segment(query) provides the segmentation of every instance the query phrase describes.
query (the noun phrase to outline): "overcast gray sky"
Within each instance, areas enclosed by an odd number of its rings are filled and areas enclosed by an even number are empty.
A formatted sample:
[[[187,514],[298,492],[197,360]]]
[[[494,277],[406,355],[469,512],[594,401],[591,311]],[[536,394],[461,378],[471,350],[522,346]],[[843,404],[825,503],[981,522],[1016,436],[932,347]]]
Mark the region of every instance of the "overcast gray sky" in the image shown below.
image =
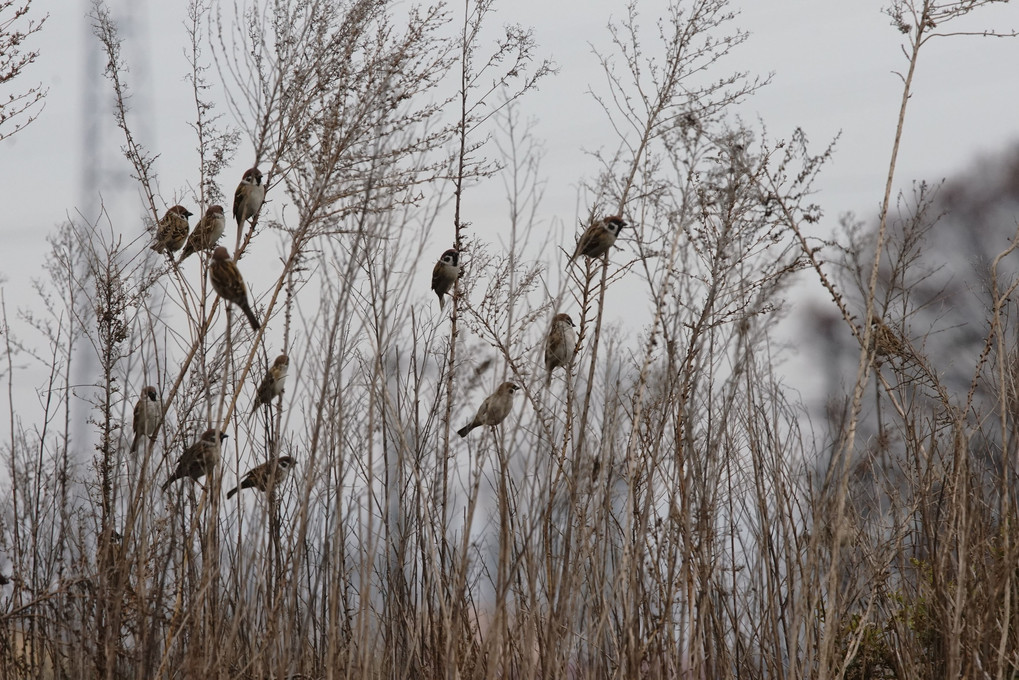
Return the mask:
[[[733,7],[742,12],[736,23],[753,34],[725,66],[773,75],[773,82],[742,108],[745,118],[761,117],[773,137],[783,137],[801,126],[819,150],[841,130],[835,157],[820,178],[818,200],[827,215],[818,230],[831,229],[840,214],[851,209],[864,217],[875,213],[883,189],[902,83],[894,72],[905,67],[900,36],[882,12],[882,1],[734,0]],[[98,186],[126,239],[142,238],[144,208],[119,149],[123,139],[112,126],[110,88],[100,74],[103,66],[88,24],[89,3],[35,0],[33,14],[50,13],[45,29],[28,44],[42,54],[16,86],[40,82],[49,89],[45,110],[33,125],[0,145],[0,168],[5,198],[3,277],[8,310],[34,303],[27,282],[38,274],[46,248],[45,235],[77,209],[95,210],[95,194],[85,194],[86,186]],[[901,154],[898,187],[920,178],[936,180],[966,168],[981,157],[1008,149],[1019,139],[1019,40],[964,37],[933,41],[921,60]],[[499,8],[494,21],[530,24],[543,51],[560,65],[560,73],[522,101],[524,114],[537,118],[536,134],[547,142],[544,171],[549,181],[541,216],[551,224],[575,224],[577,179],[590,165],[584,150],[596,150],[609,133],[606,121],[585,91],[602,84],[602,75],[589,44],[606,40],[606,19],[621,12],[621,2],[586,0],[513,0]],[[161,155],[157,165],[165,202],[174,203],[172,194],[194,181],[195,141],[188,124],[193,118],[185,57],[184,2],[135,1],[110,3],[123,25],[136,128],[149,148]],[[984,9],[954,29],[1007,31],[1019,27],[1019,9],[1013,4]],[[472,216],[479,233],[495,240],[506,210]],[[252,155],[243,145],[222,189],[229,195]],[[639,10],[648,23],[664,11],[665,1],[641,1]],[[88,156],[87,130],[95,130],[99,158]]]

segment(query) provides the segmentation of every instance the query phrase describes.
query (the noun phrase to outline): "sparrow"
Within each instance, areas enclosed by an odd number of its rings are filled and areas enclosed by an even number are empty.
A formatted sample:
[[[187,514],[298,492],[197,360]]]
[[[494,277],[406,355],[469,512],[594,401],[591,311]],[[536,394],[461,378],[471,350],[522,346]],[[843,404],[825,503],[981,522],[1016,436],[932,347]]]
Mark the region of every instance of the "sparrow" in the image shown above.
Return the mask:
[[[872,327],[875,352],[877,356],[904,356],[904,349],[903,342],[896,333],[879,319],[874,318],[871,323]]]
[[[296,460],[290,456],[282,456],[277,459],[259,465],[247,472],[239,485],[226,492],[226,498],[229,499],[239,491],[248,488],[255,488],[265,493],[283,481],[289,473],[290,469],[296,465]]]
[[[563,367],[568,371],[576,351],[577,336],[575,330],[575,325],[569,314],[559,313],[553,319],[552,324],[547,336],[545,347],[546,386],[550,384],[553,369],[557,367]]]
[[[130,451],[135,454],[142,439],[154,435],[158,426],[162,411],[162,406],[155,388],[151,386],[146,386],[134,407],[133,414],[133,427],[134,437]]]
[[[590,258],[600,257],[609,250],[616,240],[621,229],[626,226],[626,222],[619,216],[609,216],[591,224],[582,235],[577,244],[575,252],[570,259],[571,264],[580,254]]]
[[[192,213],[182,206],[176,205],[169,208],[157,225],[156,238],[150,249],[158,253],[173,253],[180,249],[184,244],[188,236],[189,227],[188,220]]]
[[[440,305],[440,310],[444,308],[444,295],[451,290],[456,280],[462,276],[463,272],[459,264],[459,254],[454,248],[445,251],[435,265],[432,274],[431,287],[438,297]]]
[[[254,414],[260,406],[268,405],[277,397],[283,393],[289,364],[289,357],[285,354],[280,354],[274,361],[259,385],[251,413]]]
[[[225,220],[223,208],[219,205],[213,205],[208,208],[204,216],[200,219],[195,228],[188,238],[183,251],[178,261],[179,264],[193,253],[199,250],[211,250],[225,231]]]
[[[218,246],[214,251],[211,264],[208,270],[208,278],[213,288],[223,299],[240,307],[250,322],[253,329],[257,331],[261,327],[247,300],[247,291],[242,277],[235,263],[231,260],[228,252],[224,246]]]
[[[264,201],[265,195],[265,188],[262,184],[262,173],[256,166],[244,172],[242,179],[234,193],[233,214],[237,223],[238,233],[239,235],[244,222],[254,217],[259,211]]]
[[[515,394],[520,388],[516,383],[504,381],[494,393],[487,397],[482,403],[473,419],[469,424],[456,432],[461,437],[466,437],[471,430],[484,425],[494,426],[500,424],[510,412]]]
[[[220,442],[226,439],[229,435],[211,428],[204,432],[198,440],[185,450],[178,462],[175,470],[161,488],[165,492],[174,481],[187,477],[196,480],[210,472],[218,462],[220,454]]]

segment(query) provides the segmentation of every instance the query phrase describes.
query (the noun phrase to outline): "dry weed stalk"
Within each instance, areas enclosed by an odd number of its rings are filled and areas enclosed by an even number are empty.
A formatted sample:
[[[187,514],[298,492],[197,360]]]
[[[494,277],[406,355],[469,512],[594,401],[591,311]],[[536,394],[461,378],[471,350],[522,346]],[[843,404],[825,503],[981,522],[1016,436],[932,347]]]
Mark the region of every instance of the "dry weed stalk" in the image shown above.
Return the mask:
[[[10,399],[11,434],[2,456],[11,476],[0,540],[0,577],[0,677],[424,677],[765,677],[888,678],[990,675],[1005,677],[1016,670],[1015,346],[1009,302],[1017,283],[1004,272],[1015,243],[988,260],[986,326],[965,381],[949,373],[916,330],[938,277],[926,268],[923,243],[943,211],[926,185],[892,211],[895,158],[919,47],[974,4],[900,3],[891,12],[912,46],[883,211],[873,236],[850,228],[844,244],[814,242],[807,231],[824,216],[811,195],[832,147],[813,154],[799,129],[782,141],[738,121],[733,111],[763,83],[725,68],[726,57],[746,39],[725,0],[673,2],[648,43],[634,2],[598,52],[607,84],[594,96],[618,135],[592,157],[598,174],[584,189],[584,224],[618,213],[629,225],[607,256],[566,269],[547,253],[574,243],[541,233],[541,149],[522,120],[527,92],[552,71],[526,30],[512,26],[488,49],[492,0],[469,1],[450,41],[444,5],[401,10],[385,0],[274,0],[240,6],[191,2],[187,20],[196,177],[194,188],[173,190],[202,208],[229,195],[228,163],[238,156],[263,168],[269,201],[232,244],[264,326],[254,334],[207,290],[204,254],[181,266],[148,261],[145,244],[121,241],[119,225],[74,222],[54,237],[39,312],[21,320],[46,338],[46,351],[5,336],[9,396],[18,360],[50,367],[42,426],[25,427]],[[776,369],[784,354],[774,335],[793,276],[806,267],[817,273],[856,347],[847,404],[819,435]],[[99,0],[92,7],[128,158],[153,224],[164,200],[158,163],[133,132],[117,23]],[[186,444],[208,426],[230,433],[218,470],[165,496],[155,491]],[[550,315],[576,304],[580,349],[570,372],[546,389],[539,356]],[[463,442],[449,435],[475,397],[508,378],[525,394],[506,421]],[[498,246],[472,227],[463,200],[477,182],[505,181],[509,218]],[[461,252],[467,273],[441,314],[415,271],[434,259],[432,240]],[[126,457],[130,406],[142,384],[159,385],[163,424],[135,458]],[[285,454],[298,464],[283,486],[220,499],[245,469]],[[292,362],[283,398],[247,419],[257,380],[280,351]],[[647,307],[640,329],[615,326],[614,300],[621,291]],[[239,130],[216,115],[216,74]]]

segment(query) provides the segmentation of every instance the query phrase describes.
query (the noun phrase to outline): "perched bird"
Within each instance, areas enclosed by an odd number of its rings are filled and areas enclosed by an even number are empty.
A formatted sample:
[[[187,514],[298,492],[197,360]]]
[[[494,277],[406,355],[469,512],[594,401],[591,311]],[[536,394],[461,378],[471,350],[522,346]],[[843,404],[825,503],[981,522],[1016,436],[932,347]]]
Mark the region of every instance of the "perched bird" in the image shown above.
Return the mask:
[[[461,437],[466,437],[471,430],[484,425],[494,426],[500,424],[510,412],[515,394],[521,388],[513,382],[503,382],[496,391],[485,399],[482,403],[473,419],[469,424],[456,432]]]
[[[559,313],[554,318],[546,340],[545,351],[546,385],[550,384],[552,372],[556,367],[563,367],[568,371],[576,351],[577,336],[575,330],[575,325],[569,314]]]
[[[233,214],[237,223],[238,235],[240,235],[243,223],[247,220],[252,219],[259,211],[264,201],[265,195],[265,188],[262,184],[262,173],[256,166],[244,172],[242,179],[235,192],[233,207]]]
[[[208,278],[213,288],[223,299],[236,305],[243,311],[255,331],[259,331],[260,325],[247,300],[247,291],[242,277],[235,263],[231,260],[228,252],[224,246],[218,246],[214,251],[211,265],[208,270]]]
[[[879,319],[874,318],[871,323],[872,327],[875,352],[877,356],[904,356],[904,349],[903,342],[896,333]]]
[[[189,229],[188,218],[193,214],[182,206],[176,205],[168,209],[158,224],[155,241],[150,248],[158,253],[174,253],[183,246],[188,236]]]
[[[452,288],[456,280],[464,275],[459,264],[459,254],[454,248],[445,251],[435,265],[432,274],[431,287],[438,297],[440,305],[440,310],[444,308],[444,297]]]
[[[144,437],[150,437],[155,434],[162,412],[162,407],[156,389],[151,386],[146,386],[134,407],[133,414],[133,427],[134,437],[130,451],[135,454],[140,443]]]
[[[219,461],[220,453],[220,442],[226,439],[229,435],[211,428],[203,432],[199,440],[186,449],[179,460],[175,470],[164,484],[162,488],[164,493],[174,481],[187,477],[196,480],[210,472]]]
[[[225,220],[223,207],[219,205],[213,205],[208,208],[204,216],[200,219],[195,228],[188,238],[183,251],[177,263],[179,263],[198,250],[210,250],[215,246],[225,230]]]
[[[296,464],[296,460],[290,456],[282,456],[277,459],[261,464],[247,472],[239,485],[228,491],[226,495],[227,500],[241,490],[249,488],[255,488],[266,493],[285,479],[289,472]]]
[[[593,223],[587,228],[578,241],[575,252],[570,259],[571,264],[580,254],[590,258],[601,257],[615,242],[621,229],[626,226],[626,222],[619,216],[609,216]]]
[[[289,364],[289,357],[285,354],[280,354],[274,361],[259,385],[251,413],[254,414],[260,406],[268,405],[277,397],[283,393]]]

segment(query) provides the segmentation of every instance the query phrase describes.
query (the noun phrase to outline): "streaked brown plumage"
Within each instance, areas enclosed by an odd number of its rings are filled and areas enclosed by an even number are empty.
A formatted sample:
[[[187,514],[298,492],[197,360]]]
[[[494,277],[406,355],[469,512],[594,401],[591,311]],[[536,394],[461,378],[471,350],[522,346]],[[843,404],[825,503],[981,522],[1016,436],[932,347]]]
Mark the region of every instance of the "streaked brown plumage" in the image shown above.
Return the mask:
[[[157,225],[156,237],[151,249],[158,253],[174,253],[183,246],[188,236],[189,227],[188,218],[193,214],[179,204],[169,208]]]
[[[185,247],[178,261],[178,264],[198,250],[209,250],[213,248],[225,232],[225,220],[223,208],[219,205],[213,205],[208,208],[205,214],[199,221],[187,240]]]
[[[135,453],[144,437],[150,437],[155,434],[162,411],[162,407],[156,389],[151,386],[146,386],[135,405],[133,412],[133,430],[134,436],[130,452]]]
[[[873,319],[872,324],[875,353],[879,356],[902,356],[904,347],[901,338],[885,324],[878,319]]]
[[[569,314],[559,313],[554,318],[546,340],[545,352],[546,380],[546,385],[550,384],[552,372],[556,367],[562,367],[569,371],[569,366],[575,354],[577,340],[574,323]]]
[[[627,223],[619,216],[608,216],[591,224],[580,237],[573,255],[570,259],[570,263],[581,255],[590,258],[600,257],[608,251],[615,242],[620,231]]]
[[[262,184],[263,175],[256,166],[245,171],[241,180],[235,192],[233,207],[233,214],[236,221],[239,237],[244,222],[254,217],[259,211],[264,201],[265,195],[265,188]]]
[[[196,480],[210,472],[218,462],[220,457],[220,442],[229,436],[211,428],[204,432],[198,440],[184,451],[174,471],[164,484],[162,488],[165,492],[174,481],[187,477]]]
[[[254,405],[251,412],[253,414],[262,406],[268,405],[277,397],[283,393],[289,364],[289,357],[285,354],[281,354],[274,360],[273,365],[269,368],[259,386],[257,391]]]
[[[296,464],[296,460],[290,456],[283,456],[275,460],[259,465],[247,472],[241,482],[235,487],[227,492],[226,497],[230,498],[240,490],[250,488],[255,488],[261,491],[266,492],[280,483],[285,479],[289,472]]]
[[[444,297],[452,288],[458,278],[462,277],[463,272],[459,264],[459,253],[454,249],[448,249],[442,255],[433,268],[431,283],[431,288],[437,295],[440,305],[440,310],[444,308]]]
[[[520,387],[512,382],[503,382],[497,390],[483,401],[476,414],[469,424],[456,432],[461,437],[466,437],[471,430],[484,425],[494,426],[499,424],[507,417],[511,410],[513,402],[513,398]]]
[[[258,320],[248,303],[247,290],[242,277],[235,263],[231,260],[228,252],[225,247],[219,246],[214,251],[211,264],[208,270],[208,278],[214,290],[224,299],[240,307],[248,319],[253,329],[258,332],[260,326]]]

